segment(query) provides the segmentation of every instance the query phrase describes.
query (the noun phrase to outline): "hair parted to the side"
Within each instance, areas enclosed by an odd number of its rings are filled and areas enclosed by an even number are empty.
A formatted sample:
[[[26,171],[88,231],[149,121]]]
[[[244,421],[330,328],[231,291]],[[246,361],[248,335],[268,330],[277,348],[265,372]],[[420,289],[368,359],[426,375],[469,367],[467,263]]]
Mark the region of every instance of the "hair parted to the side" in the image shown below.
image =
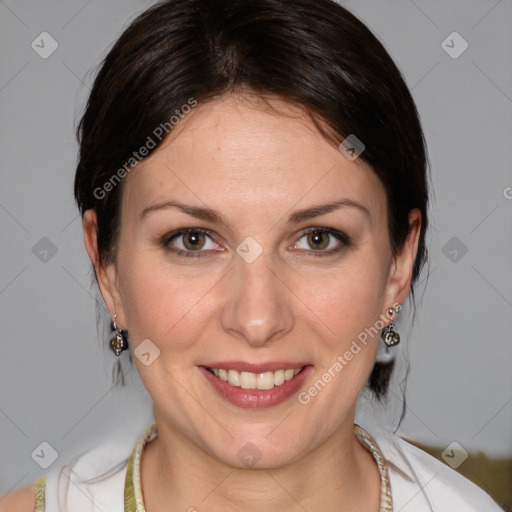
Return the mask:
[[[370,165],[386,190],[390,241],[395,254],[402,247],[409,231],[408,212],[417,207],[423,215],[418,251],[413,270],[413,285],[426,259],[425,235],[428,225],[427,209],[428,203],[427,154],[423,133],[415,104],[400,72],[383,46],[366,26],[347,10],[331,0],[166,0],[158,3],[137,17],[123,33],[106,56],[97,75],[83,116],[77,130],[80,152],[74,187],[75,198],[82,216],[87,209],[96,210],[99,259],[101,264],[115,263],[119,231],[123,180],[106,191],[104,186],[161,125],[165,124],[191,99],[203,103],[228,93],[247,92],[262,97],[278,97],[303,108],[326,138],[336,145],[353,133],[365,144],[365,151],[358,157]],[[393,367],[392,362],[376,363],[367,384],[379,402],[385,397]],[[159,147],[163,139],[153,138],[156,143],[149,154]]]

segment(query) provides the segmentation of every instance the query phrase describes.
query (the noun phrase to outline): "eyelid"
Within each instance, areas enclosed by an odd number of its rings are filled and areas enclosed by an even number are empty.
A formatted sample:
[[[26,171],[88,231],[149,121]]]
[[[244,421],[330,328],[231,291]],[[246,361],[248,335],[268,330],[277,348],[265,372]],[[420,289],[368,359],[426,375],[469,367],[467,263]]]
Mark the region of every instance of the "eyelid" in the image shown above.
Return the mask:
[[[160,238],[159,243],[165,248],[170,251],[179,255],[204,256],[200,253],[208,253],[213,249],[205,250],[200,249],[196,251],[190,250],[185,250],[178,248],[171,248],[169,245],[173,240],[189,233],[201,233],[208,237],[210,240],[218,246],[220,245],[214,238],[211,231],[203,228],[196,228],[193,227],[189,228],[183,228],[172,232],[167,234]],[[222,247],[221,249],[216,251],[217,252],[225,251]]]
[[[342,242],[348,245],[351,243],[350,237],[345,233],[336,229],[323,226],[314,226],[312,227],[306,228],[301,232],[300,239],[304,236],[313,232],[320,232],[330,234]]]
[[[312,249],[306,250],[302,250],[315,256],[327,256],[335,254],[339,252],[344,248],[350,247],[352,244],[351,238],[347,234],[336,229],[323,226],[312,226],[301,231],[300,235],[292,245],[294,245],[300,240],[309,234],[313,232],[326,233],[339,241],[339,245],[333,249],[327,250],[316,250]]]

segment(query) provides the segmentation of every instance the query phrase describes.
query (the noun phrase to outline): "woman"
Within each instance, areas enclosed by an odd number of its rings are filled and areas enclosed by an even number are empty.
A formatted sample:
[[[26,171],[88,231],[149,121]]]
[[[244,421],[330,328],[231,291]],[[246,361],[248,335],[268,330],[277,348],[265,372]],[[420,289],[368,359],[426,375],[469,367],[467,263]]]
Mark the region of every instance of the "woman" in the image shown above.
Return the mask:
[[[391,58],[365,26],[343,8],[329,0],[167,0],[149,9],[131,24],[108,54],[95,82],[79,128],[80,154],[74,194],[82,214],[85,244],[116,333],[110,343],[117,357],[128,349],[153,404],[155,420],[133,448],[108,446],[79,456],[68,468],[50,474],[16,495],[13,510],[96,510],[113,511],[226,510],[391,511],[500,511],[489,496],[443,464],[393,434],[370,433],[353,422],[357,400],[366,383],[378,398],[385,397],[391,366],[375,362],[380,343],[389,350],[400,341],[394,323],[424,264],[428,198],[424,139],[413,99]]]

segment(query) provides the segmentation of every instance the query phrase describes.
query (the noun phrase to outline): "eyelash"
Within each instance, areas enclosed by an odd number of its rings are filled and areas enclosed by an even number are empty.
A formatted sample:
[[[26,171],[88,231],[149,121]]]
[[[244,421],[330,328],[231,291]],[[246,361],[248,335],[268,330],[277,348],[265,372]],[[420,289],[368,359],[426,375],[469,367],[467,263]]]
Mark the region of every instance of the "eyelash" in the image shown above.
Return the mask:
[[[344,248],[350,247],[352,244],[351,238],[344,233],[331,228],[319,227],[312,227],[303,230],[297,241],[301,240],[305,236],[313,232],[318,233],[326,233],[337,239],[340,243],[340,245],[334,249],[328,251],[318,250],[312,250],[306,251],[316,257],[330,256],[338,253]],[[185,228],[171,233],[161,238],[160,243],[163,248],[175,254],[180,257],[207,257],[201,252],[208,252],[206,251],[186,251],[179,249],[174,249],[168,246],[175,238],[190,233],[201,233],[212,239],[210,231],[199,228]]]

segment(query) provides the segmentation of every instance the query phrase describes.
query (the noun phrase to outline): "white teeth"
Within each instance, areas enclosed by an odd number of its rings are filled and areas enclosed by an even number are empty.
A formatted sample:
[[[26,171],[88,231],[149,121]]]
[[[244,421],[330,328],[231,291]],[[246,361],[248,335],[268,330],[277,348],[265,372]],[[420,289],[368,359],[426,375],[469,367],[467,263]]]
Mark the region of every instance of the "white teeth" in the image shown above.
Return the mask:
[[[292,369],[281,369],[274,372],[266,372],[257,374],[243,371],[231,370],[212,368],[213,373],[219,378],[224,381],[226,381],[233,386],[240,387],[244,389],[255,389],[266,390],[271,389],[275,386],[281,385],[286,381],[290,380],[302,370],[302,368]]]
[[[263,389],[261,390],[271,389],[275,386],[274,385],[275,380],[273,372],[264,372],[266,373],[262,373],[258,374],[257,379],[256,385],[257,389]]]
[[[279,370],[275,372],[274,373],[274,384],[277,386],[283,384],[285,381],[285,374],[284,370]]]
[[[228,382],[233,386],[239,387],[241,385],[240,382],[240,374],[238,371],[234,370],[229,370],[228,373]]]
[[[249,372],[242,371],[241,373],[240,371],[240,384],[241,388],[246,389],[256,389],[257,377],[257,375]]]

